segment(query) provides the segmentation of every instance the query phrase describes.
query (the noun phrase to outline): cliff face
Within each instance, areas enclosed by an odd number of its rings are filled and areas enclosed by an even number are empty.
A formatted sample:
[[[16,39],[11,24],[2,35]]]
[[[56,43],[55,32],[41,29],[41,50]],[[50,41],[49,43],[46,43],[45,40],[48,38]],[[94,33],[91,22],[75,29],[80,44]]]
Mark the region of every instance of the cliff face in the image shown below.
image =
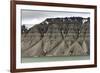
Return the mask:
[[[89,47],[90,49],[89,45],[90,41],[89,43],[89,36],[90,32],[89,34],[90,27],[89,29],[90,23],[90,22],[89,18],[73,17],[67,18],[68,17],[64,18],[48,18],[44,21],[41,23],[34,26],[28,30],[24,32],[22,32],[21,39],[21,49],[22,57],[31,57],[48,56],[80,56],[89,55]]]

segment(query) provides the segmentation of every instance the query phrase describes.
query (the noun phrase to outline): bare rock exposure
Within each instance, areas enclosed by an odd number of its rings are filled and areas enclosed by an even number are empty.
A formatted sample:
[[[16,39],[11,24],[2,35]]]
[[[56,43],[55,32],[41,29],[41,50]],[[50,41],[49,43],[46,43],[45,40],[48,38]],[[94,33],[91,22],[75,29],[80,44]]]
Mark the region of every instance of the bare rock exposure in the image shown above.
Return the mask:
[[[50,56],[80,56],[89,55],[89,48],[90,40],[89,36],[90,32],[89,33],[90,29],[90,18],[74,17],[68,17],[64,18],[48,18],[41,23],[39,24],[37,24],[32,27],[28,30],[24,27],[26,26],[21,26],[21,51],[22,57],[33,57]]]

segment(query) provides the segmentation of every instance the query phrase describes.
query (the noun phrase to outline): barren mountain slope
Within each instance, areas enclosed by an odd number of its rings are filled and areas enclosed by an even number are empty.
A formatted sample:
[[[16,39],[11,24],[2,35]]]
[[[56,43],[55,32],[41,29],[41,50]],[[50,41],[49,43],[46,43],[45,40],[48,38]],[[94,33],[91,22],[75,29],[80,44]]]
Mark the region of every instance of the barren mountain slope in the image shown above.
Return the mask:
[[[90,40],[89,36],[90,32],[89,34],[90,27],[89,29],[90,24],[90,20],[89,18],[75,17],[68,17],[64,18],[47,18],[46,20],[39,24],[37,24],[28,30],[24,31],[22,29],[21,42],[22,57],[28,57],[49,56],[80,56],[89,55],[89,46]]]

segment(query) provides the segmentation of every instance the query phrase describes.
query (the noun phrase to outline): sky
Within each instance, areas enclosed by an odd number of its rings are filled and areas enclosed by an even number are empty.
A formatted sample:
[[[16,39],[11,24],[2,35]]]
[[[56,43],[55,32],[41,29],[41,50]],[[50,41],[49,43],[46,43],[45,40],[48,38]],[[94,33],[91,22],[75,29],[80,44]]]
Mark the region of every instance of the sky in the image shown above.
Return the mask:
[[[90,17],[90,13],[82,12],[75,12],[61,11],[47,11],[41,10],[43,11],[35,10],[21,10],[22,26],[24,24],[27,28],[28,29],[37,24],[41,23],[42,22],[47,18],[54,18],[61,17],[59,18],[70,17],[81,17],[85,18]]]

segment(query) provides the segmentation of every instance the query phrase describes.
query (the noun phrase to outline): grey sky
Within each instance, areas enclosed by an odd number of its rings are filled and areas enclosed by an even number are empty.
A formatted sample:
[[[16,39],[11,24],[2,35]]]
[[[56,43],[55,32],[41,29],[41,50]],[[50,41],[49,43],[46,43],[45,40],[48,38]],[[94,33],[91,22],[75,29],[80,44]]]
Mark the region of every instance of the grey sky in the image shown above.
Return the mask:
[[[29,28],[36,24],[38,24],[45,20],[47,18],[53,18],[62,17],[60,18],[69,17],[81,17],[85,18],[90,17],[90,13],[83,12],[85,13],[81,12],[74,12],[60,11],[41,11],[37,10],[39,11],[35,10],[23,10],[21,11],[22,17],[22,25],[25,24],[26,24],[26,27]]]

